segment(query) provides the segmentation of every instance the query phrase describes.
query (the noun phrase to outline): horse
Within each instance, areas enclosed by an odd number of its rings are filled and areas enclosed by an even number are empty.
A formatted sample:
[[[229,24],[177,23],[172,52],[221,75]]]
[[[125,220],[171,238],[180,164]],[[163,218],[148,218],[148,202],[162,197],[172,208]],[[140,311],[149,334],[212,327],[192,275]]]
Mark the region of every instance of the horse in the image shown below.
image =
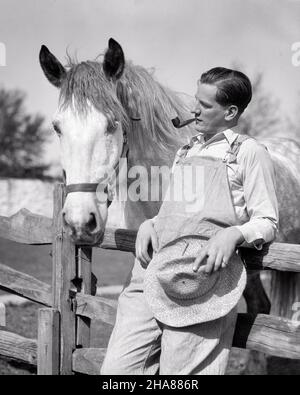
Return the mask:
[[[175,153],[187,138],[174,127],[170,120],[177,114],[184,118],[189,112],[185,104],[175,93],[156,82],[149,72],[142,67],[127,62],[125,68],[123,51],[115,41],[110,40],[109,48],[104,57],[103,64],[89,61],[75,64],[69,58],[69,71],[67,72],[57,59],[45,47],[41,47],[40,62],[47,79],[55,86],[60,88],[59,106],[53,118],[53,126],[60,139],[62,162],[67,184],[89,183],[98,184],[108,170],[116,167],[125,144],[129,147],[127,158],[129,169],[134,166],[144,166],[150,175],[152,166],[171,166]],[[96,200],[94,194],[79,192],[67,194],[63,212],[64,222],[71,231],[74,241],[89,244],[96,243],[102,236],[105,228],[108,210],[107,205]],[[129,201],[124,202],[125,223],[128,228],[137,229],[144,220],[157,214],[162,200],[133,202]],[[193,130],[187,126],[187,135],[191,136]]]
[[[181,96],[160,84],[149,71],[126,60],[121,46],[111,38],[102,63],[98,61],[88,61],[77,63],[69,59],[66,67],[43,45],[39,57],[42,70],[51,84],[60,89],[59,104],[53,119],[53,126],[60,139],[62,163],[68,192],[62,212],[64,224],[70,230],[71,236],[76,243],[94,244],[102,238],[107,223],[108,203],[96,198],[97,185],[104,182],[109,185],[107,174],[117,168],[121,158],[127,158],[129,170],[137,165],[143,168],[150,174],[152,167],[171,166],[176,152],[194,133],[191,125],[186,126],[184,133],[174,127],[170,120],[175,117],[186,119],[190,114],[190,110]],[[300,150],[296,143],[283,139],[270,139],[264,142],[270,152],[276,169],[280,212],[282,220],[279,241],[299,242],[300,226],[300,210],[299,205],[300,191],[299,172],[296,165]],[[155,201],[148,199],[134,201],[127,199],[123,204],[125,226],[129,229],[137,229],[143,221],[156,215],[162,202],[161,197]],[[269,314],[270,304],[258,274],[251,277],[244,294],[248,307],[248,311],[254,314],[260,312]],[[129,171],[117,181],[128,189],[136,182],[128,177]],[[161,186],[161,174],[157,173],[147,180],[149,189],[155,185]]]

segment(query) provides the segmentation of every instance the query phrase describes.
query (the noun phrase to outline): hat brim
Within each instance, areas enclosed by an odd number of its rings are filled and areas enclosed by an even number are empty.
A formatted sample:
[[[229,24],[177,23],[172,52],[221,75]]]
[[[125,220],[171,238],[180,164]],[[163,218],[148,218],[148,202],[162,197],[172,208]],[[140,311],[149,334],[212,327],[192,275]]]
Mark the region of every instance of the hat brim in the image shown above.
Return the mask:
[[[216,283],[205,295],[197,296],[191,299],[176,298],[171,295],[166,293],[161,283],[158,279],[158,274],[167,268],[171,271],[173,267],[175,272],[178,267],[178,259],[186,243],[183,238],[177,242],[164,248],[154,256],[147,269],[145,274],[144,285],[144,292],[146,300],[156,319],[165,324],[174,327],[183,327],[206,322],[212,321],[225,316],[237,305],[242,295],[246,285],[246,271],[239,257],[234,255],[226,268],[220,270],[219,276]],[[190,252],[182,256],[182,262],[188,259],[191,261],[191,257],[197,258],[196,250],[200,251],[203,240],[189,239]]]

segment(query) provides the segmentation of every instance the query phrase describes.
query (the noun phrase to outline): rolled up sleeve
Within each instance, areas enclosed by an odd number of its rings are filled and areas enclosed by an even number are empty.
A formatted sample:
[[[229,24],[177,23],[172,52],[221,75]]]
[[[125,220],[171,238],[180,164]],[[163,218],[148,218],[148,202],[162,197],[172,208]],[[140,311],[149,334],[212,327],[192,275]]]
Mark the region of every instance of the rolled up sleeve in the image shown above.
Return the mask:
[[[275,173],[271,158],[269,154],[264,146],[253,141],[247,147],[241,155],[241,170],[243,181],[245,201],[249,217],[249,221],[244,224],[237,227],[243,235],[247,243],[253,245],[256,249],[261,249],[263,244],[272,242],[275,238],[278,230],[279,221],[278,206],[275,183]]]

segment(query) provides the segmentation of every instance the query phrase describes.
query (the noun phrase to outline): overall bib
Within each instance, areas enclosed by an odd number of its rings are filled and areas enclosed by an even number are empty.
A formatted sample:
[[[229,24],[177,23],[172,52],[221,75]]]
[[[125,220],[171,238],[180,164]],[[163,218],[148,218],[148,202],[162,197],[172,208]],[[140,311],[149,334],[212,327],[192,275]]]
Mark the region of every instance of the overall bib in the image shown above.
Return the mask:
[[[105,359],[100,374],[134,375],[139,374],[170,374],[187,375],[191,374],[204,375],[220,375],[225,374],[233,337],[237,315],[237,307],[226,316],[217,320],[180,328],[175,328],[164,325],[155,319],[145,299],[143,292],[143,282],[145,271],[136,258],[132,272],[119,298],[116,323],[110,339]],[[164,201],[155,222],[155,226],[159,239],[159,250],[177,238],[193,234],[208,239],[221,229],[238,224],[232,201],[227,172],[227,163],[235,162],[240,146],[246,137],[240,136],[232,145],[226,157],[222,159],[196,157],[186,157],[187,149],[181,151],[181,157],[176,166],[170,182],[171,199]],[[176,178],[176,168],[198,168],[204,179],[197,190],[188,192],[188,202],[180,199],[172,199],[172,189],[175,195],[181,189]],[[198,196],[199,191],[205,195]],[[184,185],[188,190],[190,185]]]
[[[167,193],[169,200],[165,199],[160,210],[155,222],[155,228],[158,235],[160,249],[172,241],[181,237],[192,235],[198,235],[208,240],[221,229],[231,226],[239,225],[233,205],[227,174],[227,164],[225,160],[208,157],[199,157],[196,156],[183,159],[177,164],[171,177],[169,189]],[[202,176],[200,180],[195,178]],[[194,185],[188,185],[190,181]]]

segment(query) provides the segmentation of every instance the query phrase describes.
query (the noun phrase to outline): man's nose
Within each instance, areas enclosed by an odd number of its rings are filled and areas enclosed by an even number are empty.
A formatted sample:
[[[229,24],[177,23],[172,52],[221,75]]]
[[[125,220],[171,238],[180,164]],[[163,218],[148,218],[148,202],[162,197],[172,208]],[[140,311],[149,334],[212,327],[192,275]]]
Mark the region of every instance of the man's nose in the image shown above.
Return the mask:
[[[193,114],[196,116],[200,116],[201,115],[201,111],[199,107],[195,106],[191,112]]]
[[[199,116],[201,114],[201,110],[199,105],[196,101],[194,105],[194,106],[191,112],[193,114],[195,114],[195,116]]]

